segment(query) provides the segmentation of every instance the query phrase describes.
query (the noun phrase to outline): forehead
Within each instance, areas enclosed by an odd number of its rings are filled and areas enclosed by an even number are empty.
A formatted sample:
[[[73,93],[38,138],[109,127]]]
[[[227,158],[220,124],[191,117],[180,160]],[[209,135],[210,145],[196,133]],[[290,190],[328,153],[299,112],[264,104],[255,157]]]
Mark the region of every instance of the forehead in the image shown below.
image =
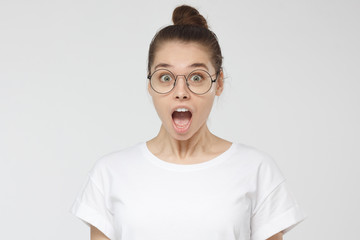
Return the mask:
[[[200,63],[205,65],[209,70],[213,68],[211,61],[210,54],[206,47],[205,47],[200,44],[192,42],[168,41],[161,44],[157,50],[155,54],[154,63],[153,61],[152,69],[159,64],[165,64],[169,65],[173,68],[179,69],[188,68],[196,64]]]

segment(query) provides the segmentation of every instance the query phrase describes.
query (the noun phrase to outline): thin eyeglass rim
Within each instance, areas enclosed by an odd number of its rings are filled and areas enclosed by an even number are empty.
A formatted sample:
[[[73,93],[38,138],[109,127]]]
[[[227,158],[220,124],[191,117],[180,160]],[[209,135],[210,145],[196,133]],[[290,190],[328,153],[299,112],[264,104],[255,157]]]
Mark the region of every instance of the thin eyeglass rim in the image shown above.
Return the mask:
[[[175,75],[174,73],[167,69],[162,68],[155,70],[152,74],[148,74],[147,78],[149,79],[151,88],[157,93],[160,94],[166,94],[172,91],[175,87],[178,76],[184,76],[186,83],[187,88],[193,93],[197,95],[203,95],[210,91],[210,90],[212,87],[213,83],[217,81],[219,74],[221,71],[221,69],[215,73],[216,77],[215,79],[212,79],[212,75],[208,72],[206,70],[200,69],[196,69],[190,72],[187,76],[185,75]],[[188,78],[193,72],[198,71],[198,70],[206,72],[210,77],[211,81],[211,84],[209,88],[206,92],[202,93],[196,93],[192,91],[189,87],[188,80]],[[159,70],[164,70],[170,72],[174,78],[175,79],[174,82],[172,89],[166,92],[159,92],[153,88],[151,81],[152,76],[156,73],[154,72],[161,71]]]

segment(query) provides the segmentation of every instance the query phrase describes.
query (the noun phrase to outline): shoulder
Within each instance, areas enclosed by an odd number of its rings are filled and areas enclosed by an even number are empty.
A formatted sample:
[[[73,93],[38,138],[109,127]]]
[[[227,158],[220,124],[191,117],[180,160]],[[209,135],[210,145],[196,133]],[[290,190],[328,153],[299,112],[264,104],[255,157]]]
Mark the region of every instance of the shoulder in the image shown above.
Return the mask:
[[[247,176],[248,181],[247,183],[251,193],[252,193],[252,198],[254,202],[254,210],[256,206],[260,203],[272,192],[282,183],[286,180],[286,179],[276,162],[270,154],[258,148],[251,146],[237,143],[236,146],[236,151],[235,151],[238,156],[235,160],[243,163],[238,165],[238,171],[243,175]]]
[[[275,161],[271,155],[265,151],[253,146],[242,143],[233,143],[234,153],[233,155],[238,158],[249,163],[257,165],[276,165]]]
[[[97,159],[90,171],[91,174],[102,173],[107,173],[115,171],[120,171],[126,167],[129,167],[133,165],[138,164],[138,160],[141,158],[143,149],[144,143],[139,143],[132,146],[119,150],[108,153],[104,155]]]
[[[266,182],[272,182],[275,184],[282,182],[285,178],[283,174],[278,165],[271,155],[265,151],[255,147],[241,143],[234,143],[234,149],[231,160],[232,164],[236,165],[239,170],[243,174],[250,176],[255,177],[255,181]]]

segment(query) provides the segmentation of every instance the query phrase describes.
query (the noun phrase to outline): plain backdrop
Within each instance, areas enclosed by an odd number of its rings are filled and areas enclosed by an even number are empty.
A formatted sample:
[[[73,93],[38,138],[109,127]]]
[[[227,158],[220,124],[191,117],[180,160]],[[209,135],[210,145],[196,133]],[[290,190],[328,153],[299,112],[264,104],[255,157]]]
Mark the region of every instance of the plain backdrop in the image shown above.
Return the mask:
[[[155,0],[151,1],[71,0],[0,0],[0,225],[1,239],[57,240],[70,239],[89,239],[89,228],[78,219],[70,214],[69,210],[88,172],[98,158],[104,155],[152,138],[158,133],[160,122],[147,92],[146,67],[148,46],[156,31],[171,23],[172,9],[183,3],[194,5],[207,18],[211,29],[217,34],[223,51],[226,80],[224,93],[216,100],[208,123],[212,132],[228,140],[253,146],[270,154],[275,160],[288,180],[288,184],[308,218],[284,236],[289,240],[318,239],[334,240],[359,238],[356,233],[360,226],[359,216],[360,106],[360,46],[360,2],[356,0],[332,0],[200,1]]]

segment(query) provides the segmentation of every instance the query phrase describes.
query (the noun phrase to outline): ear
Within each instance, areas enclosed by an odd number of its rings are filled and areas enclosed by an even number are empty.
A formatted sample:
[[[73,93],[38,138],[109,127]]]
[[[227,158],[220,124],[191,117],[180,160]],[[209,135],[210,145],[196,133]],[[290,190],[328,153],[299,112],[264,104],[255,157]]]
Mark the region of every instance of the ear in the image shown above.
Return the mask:
[[[219,73],[218,78],[216,82],[217,83],[216,86],[216,96],[220,96],[223,90],[224,86],[224,75],[222,69],[221,69]]]

